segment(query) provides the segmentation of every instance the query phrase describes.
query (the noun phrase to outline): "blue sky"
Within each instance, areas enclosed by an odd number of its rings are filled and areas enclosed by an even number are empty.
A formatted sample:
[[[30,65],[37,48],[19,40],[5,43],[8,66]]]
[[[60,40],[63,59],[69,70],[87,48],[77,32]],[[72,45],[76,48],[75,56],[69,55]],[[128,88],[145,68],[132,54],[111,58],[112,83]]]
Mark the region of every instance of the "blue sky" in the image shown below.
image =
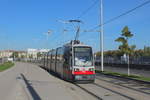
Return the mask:
[[[0,0],[0,50],[7,49],[11,49],[24,50],[28,48],[55,48],[62,45],[67,41],[74,39],[75,34],[73,26],[70,24],[64,24],[57,21],[60,20],[66,20],[75,19],[80,16],[82,12],[86,10],[96,0]],[[114,41],[120,34],[123,27],[127,25],[134,34],[134,37],[130,40],[130,44],[136,44],[138,49],[143,48],[145,44],[146,46],[150,46],[150,12],[149,14],[150,8],[150,4],[148,4],[143,7],[136,10],[128,15],[122,17],[117,20],[110,23],[104,26],[104,46],[105,50],[112,50],[117,49],[119,44]],[[95,51],[99,50],[99,32],[82,32],[84,30],[92,29],[95,26],[99,24],[100,12],[99,1],[90,11],[80,18],[85,24],[81,24],[81,30],[81,34],[79,39],[86,44],[91,45]],[[104,0],[104,22],[128,10],[133,8],[148,0]],[[50,36],[46,41],[46,35],[43,33],[48,31],[48,29],[54,30]],[[63,33],[63,29],[68,29],[68,32]],[[100,29],[95,29],[98,30]]]

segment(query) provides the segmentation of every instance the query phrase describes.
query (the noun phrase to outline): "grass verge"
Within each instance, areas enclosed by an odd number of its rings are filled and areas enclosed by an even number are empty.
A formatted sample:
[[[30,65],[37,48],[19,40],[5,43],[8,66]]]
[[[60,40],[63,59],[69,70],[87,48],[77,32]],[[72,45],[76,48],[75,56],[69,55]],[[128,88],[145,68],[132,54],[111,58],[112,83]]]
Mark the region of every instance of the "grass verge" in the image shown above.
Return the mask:
[[[134,75],[129,75],[129,76],[126,74],[119,73],[115,72],[105,71],[101,72],[103,71],[96,70],[97,73],[101,73],[115,76],[119,76],[123,77],[130,78],[138,80],[146,81],[150,82],[150,77],[146,77]]]
[[[14,64],[13,62],[5,62],[5,63],[0,65],[0,72],[10,68],[15,65]]]

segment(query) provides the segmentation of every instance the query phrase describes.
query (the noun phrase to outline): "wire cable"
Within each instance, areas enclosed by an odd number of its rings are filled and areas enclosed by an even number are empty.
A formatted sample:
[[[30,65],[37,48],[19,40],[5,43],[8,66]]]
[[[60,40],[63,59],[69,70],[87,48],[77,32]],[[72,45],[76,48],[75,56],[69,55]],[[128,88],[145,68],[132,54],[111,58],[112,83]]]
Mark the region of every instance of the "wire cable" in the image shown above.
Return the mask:
[[[95,0],[91,6],[90,6],[80,14],[81,15],[76,18],[79,19],[85,15],[86,13],[87,15],[87,11],[88,12],[97,4],[99,0]]]
[[[102,26],[103,25],[105,25],[111,23],[111,22],[116,20],[123,16],[124,16],[138,9],[139,8],[144,7],[142,6],[146,6],[145,5],[150,3],[150,0],[147,1],[137,6],[136,7],[129,10],[111,19],[103,23],[102,25],[98,25],[91,29],[91,30],[95,30],[97,28]]]

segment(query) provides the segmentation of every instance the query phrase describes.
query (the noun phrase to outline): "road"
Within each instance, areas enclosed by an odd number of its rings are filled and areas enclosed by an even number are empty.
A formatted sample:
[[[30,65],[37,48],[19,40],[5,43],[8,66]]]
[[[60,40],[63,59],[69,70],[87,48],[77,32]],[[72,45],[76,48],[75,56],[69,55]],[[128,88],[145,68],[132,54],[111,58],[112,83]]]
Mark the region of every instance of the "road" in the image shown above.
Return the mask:
[[[3,72],[0,72],[0,100],[60,100],[58,99],[65,100],[149,100],[150,96],[150,86],[148,85],[138,84],[134,82],[129,81],[106,76],[104,75],[96,75],[96,78],[95,83],[89,84],[74,84],[60,79],[52,75],[46,71],[42,69],[36,65],[27,63],[22,63],[18,62],[14,64],[16,65],[15,66],[8,70]]]

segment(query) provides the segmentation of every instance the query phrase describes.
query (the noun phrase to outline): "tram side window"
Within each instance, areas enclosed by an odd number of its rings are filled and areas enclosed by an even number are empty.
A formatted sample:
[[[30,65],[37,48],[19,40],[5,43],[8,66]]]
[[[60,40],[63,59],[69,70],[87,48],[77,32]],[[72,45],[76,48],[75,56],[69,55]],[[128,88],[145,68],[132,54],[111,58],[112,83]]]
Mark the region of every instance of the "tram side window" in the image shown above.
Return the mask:
[[[57,51],[57,62],[62,62],[63,60],[63,48],[61,47],[62,48],[58,48]]]
[[[52,52],[52,60],[53,64],[55,61],[55,57],[56,51],[54,49]]]
[[[56,55],[57,59],[56,57],[57,64],[59,62],[59,58],[60,52],[59,53],[60,49],[59,51],[60,48],[57,48],[57,57]]]
[[[67,48],[66,47],[64,55],[65,63],[68,64],[69,64],[70,51],[70,50],[71,49]]]
[[[43,60],[42,61],[44,67],[45,65],[45,61],[46,63],[45,58],[45,54],[43,54]]]
[[[64,62],[64,56],[63,58],[64,54],[64,51],[62,47],[60,50],[60,62]]]
[[[51,58],[51,52],[48,52],[48,62],[50,62]]]

